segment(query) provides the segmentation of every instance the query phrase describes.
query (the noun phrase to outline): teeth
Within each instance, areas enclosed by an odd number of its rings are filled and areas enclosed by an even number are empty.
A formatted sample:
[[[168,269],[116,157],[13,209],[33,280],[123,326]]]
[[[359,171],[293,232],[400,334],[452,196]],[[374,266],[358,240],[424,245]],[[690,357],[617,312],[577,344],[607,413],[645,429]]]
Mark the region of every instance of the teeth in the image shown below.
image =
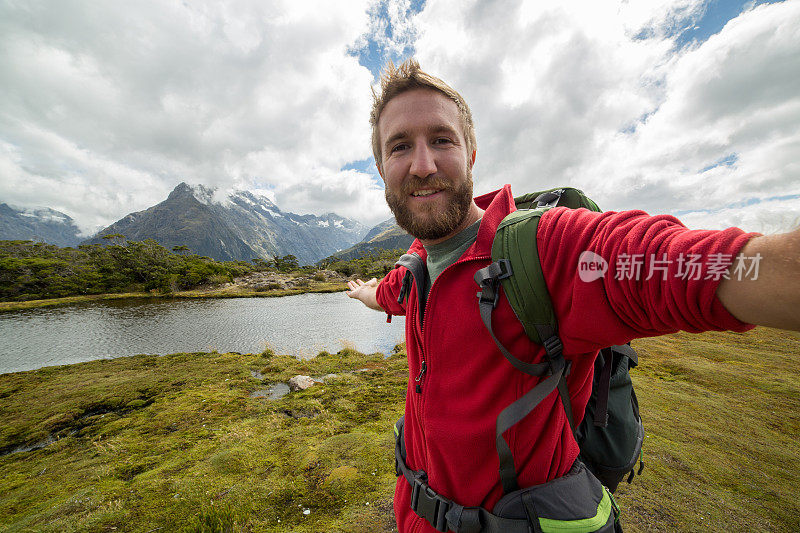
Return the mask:
[[[412,196],[418,197],[423,196],[429,196],[439,191],[435,190],[430,189],[432,190],[424,190],[416,191],[412,193]]]

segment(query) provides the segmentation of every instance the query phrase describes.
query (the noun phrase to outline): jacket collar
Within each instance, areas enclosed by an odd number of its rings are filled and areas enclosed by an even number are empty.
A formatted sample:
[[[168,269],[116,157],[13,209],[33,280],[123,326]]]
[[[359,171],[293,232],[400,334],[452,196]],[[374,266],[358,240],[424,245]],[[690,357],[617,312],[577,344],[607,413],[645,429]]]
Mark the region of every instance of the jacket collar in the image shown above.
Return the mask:
[[[516,210],[510,184],[506,184],[501,189],[476,197],[475,200],[477,206],[485,210],[481,223],[474,247],[467,251],[473,255],[487,255],[491,253],[491,249],[497,228],[504,217]]]

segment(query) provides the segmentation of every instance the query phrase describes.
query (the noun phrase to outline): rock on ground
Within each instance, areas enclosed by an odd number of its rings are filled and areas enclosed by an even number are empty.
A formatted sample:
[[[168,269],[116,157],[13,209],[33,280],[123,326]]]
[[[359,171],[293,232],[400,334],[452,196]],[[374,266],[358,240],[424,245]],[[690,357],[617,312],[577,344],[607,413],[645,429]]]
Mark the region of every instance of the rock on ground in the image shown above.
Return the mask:
[[[303,375],[297,375],[289,379],[288,383],[290,390],[295,391],[304,390],[312,386],[316,383],[312,377]]]

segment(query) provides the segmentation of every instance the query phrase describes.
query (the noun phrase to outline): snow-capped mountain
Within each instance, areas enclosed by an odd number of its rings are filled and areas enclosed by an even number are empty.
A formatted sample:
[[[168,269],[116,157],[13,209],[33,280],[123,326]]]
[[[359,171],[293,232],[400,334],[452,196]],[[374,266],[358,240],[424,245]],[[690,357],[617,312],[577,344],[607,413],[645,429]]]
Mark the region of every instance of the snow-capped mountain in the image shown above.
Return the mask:
[[[222,196],[215,189],[181,183],[170,194],[166,200],[146,210],[130,214],[104,229],[87,242],[102,244],[104,235],[119,233],[131,240],[153,239],[169,248],[178,245],[186,245],[191,252],[221,260],[267,258],[291,254],[296,256],[301,264],[311,264],[359,241],[368,229],[359,222],[330,213],[322,216],[296,214],[283,211],[267,198],[247,191],[239,191]]]

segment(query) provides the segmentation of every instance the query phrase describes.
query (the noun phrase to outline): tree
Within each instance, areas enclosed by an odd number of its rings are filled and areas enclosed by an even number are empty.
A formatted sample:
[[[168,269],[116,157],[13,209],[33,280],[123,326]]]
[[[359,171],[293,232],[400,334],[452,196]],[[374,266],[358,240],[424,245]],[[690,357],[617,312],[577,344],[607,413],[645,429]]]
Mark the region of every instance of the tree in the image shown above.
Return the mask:
[[[101,237],[105,240],[112,241],[114,242],[112,243],[116,245],[120,244],[126,240],[126,238],[123,234],[115,233],[113,234],[108,234]]]
[[[282,272],[288,272],[299,269],[299,263],[297,257],[291,254],[281,257],[276,256],[273,260],[275,264],[276,269]]]

